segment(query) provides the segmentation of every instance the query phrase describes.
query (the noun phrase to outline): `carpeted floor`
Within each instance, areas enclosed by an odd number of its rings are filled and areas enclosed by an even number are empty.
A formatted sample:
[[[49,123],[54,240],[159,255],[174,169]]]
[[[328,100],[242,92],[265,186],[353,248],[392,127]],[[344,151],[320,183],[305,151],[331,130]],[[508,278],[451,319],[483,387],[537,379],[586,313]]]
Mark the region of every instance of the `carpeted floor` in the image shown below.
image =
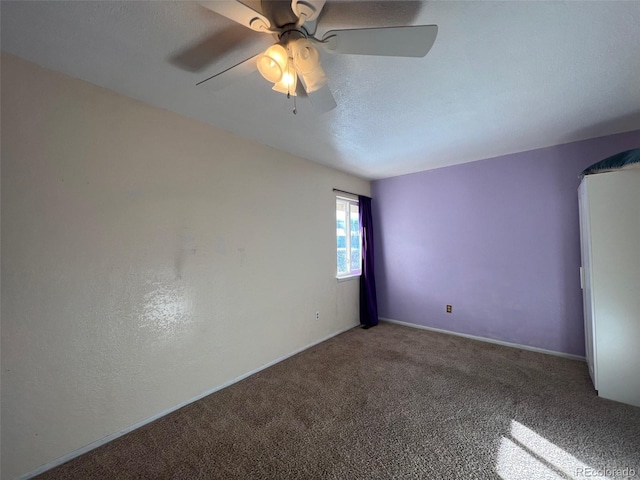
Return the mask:
[[[465,479],[606,478],[640,478],[640,409],[596,397],[584,363],[386,323],[368,330],[353,329],[37,477],[41,479],[379,479]]]

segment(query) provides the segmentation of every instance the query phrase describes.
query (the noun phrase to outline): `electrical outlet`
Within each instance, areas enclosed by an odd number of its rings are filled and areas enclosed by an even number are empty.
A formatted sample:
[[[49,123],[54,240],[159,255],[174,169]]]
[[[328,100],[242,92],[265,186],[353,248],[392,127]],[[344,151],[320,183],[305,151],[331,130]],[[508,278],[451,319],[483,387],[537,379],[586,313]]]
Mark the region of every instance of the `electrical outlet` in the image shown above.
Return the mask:
[[[319,320],[320,316],[319,312],[317,311],[315,314],[315,319],[318,320]]]
[[[446,305],[446,312],[448,313],[452,313],[452,305]]]

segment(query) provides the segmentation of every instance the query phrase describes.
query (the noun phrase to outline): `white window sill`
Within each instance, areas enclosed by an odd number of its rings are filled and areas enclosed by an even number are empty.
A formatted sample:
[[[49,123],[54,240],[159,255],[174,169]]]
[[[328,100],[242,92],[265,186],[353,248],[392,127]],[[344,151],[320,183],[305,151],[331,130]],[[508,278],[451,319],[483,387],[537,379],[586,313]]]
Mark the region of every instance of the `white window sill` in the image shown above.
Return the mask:
[[[338,277],[336,277],[338,283],[352,280],[360,278],[361,274],[358,274],[354,275]]]

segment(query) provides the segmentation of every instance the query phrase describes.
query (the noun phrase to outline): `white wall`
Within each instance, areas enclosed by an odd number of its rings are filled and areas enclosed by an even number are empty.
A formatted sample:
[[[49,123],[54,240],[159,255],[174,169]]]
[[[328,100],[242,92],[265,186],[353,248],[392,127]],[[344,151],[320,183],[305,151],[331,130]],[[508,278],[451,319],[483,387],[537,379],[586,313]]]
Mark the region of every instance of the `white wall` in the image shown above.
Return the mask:
[[[11,56],[2,55],[2,479],[23,475],[72,451],[165,410],[300,348],[358,322],[358,283],[335,282],[335,202],[332,187],[369,194],[369,183],[74,79],[41,68]],[[322,319],[313,319],[317,309]]]

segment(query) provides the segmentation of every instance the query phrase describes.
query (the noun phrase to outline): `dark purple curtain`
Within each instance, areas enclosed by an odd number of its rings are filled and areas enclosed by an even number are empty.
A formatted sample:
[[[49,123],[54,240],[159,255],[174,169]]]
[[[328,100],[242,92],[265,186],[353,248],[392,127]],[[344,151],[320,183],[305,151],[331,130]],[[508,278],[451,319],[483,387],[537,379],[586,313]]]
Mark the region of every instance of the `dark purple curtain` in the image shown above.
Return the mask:
[[[374,248],[371,205],[371,198],[363,196],[359,196],[360,225],[362,245],[362,271],[360,279],[360,323],[366,328],[377,325],[378,323],[378,315],[376,289],[374,271]]]

